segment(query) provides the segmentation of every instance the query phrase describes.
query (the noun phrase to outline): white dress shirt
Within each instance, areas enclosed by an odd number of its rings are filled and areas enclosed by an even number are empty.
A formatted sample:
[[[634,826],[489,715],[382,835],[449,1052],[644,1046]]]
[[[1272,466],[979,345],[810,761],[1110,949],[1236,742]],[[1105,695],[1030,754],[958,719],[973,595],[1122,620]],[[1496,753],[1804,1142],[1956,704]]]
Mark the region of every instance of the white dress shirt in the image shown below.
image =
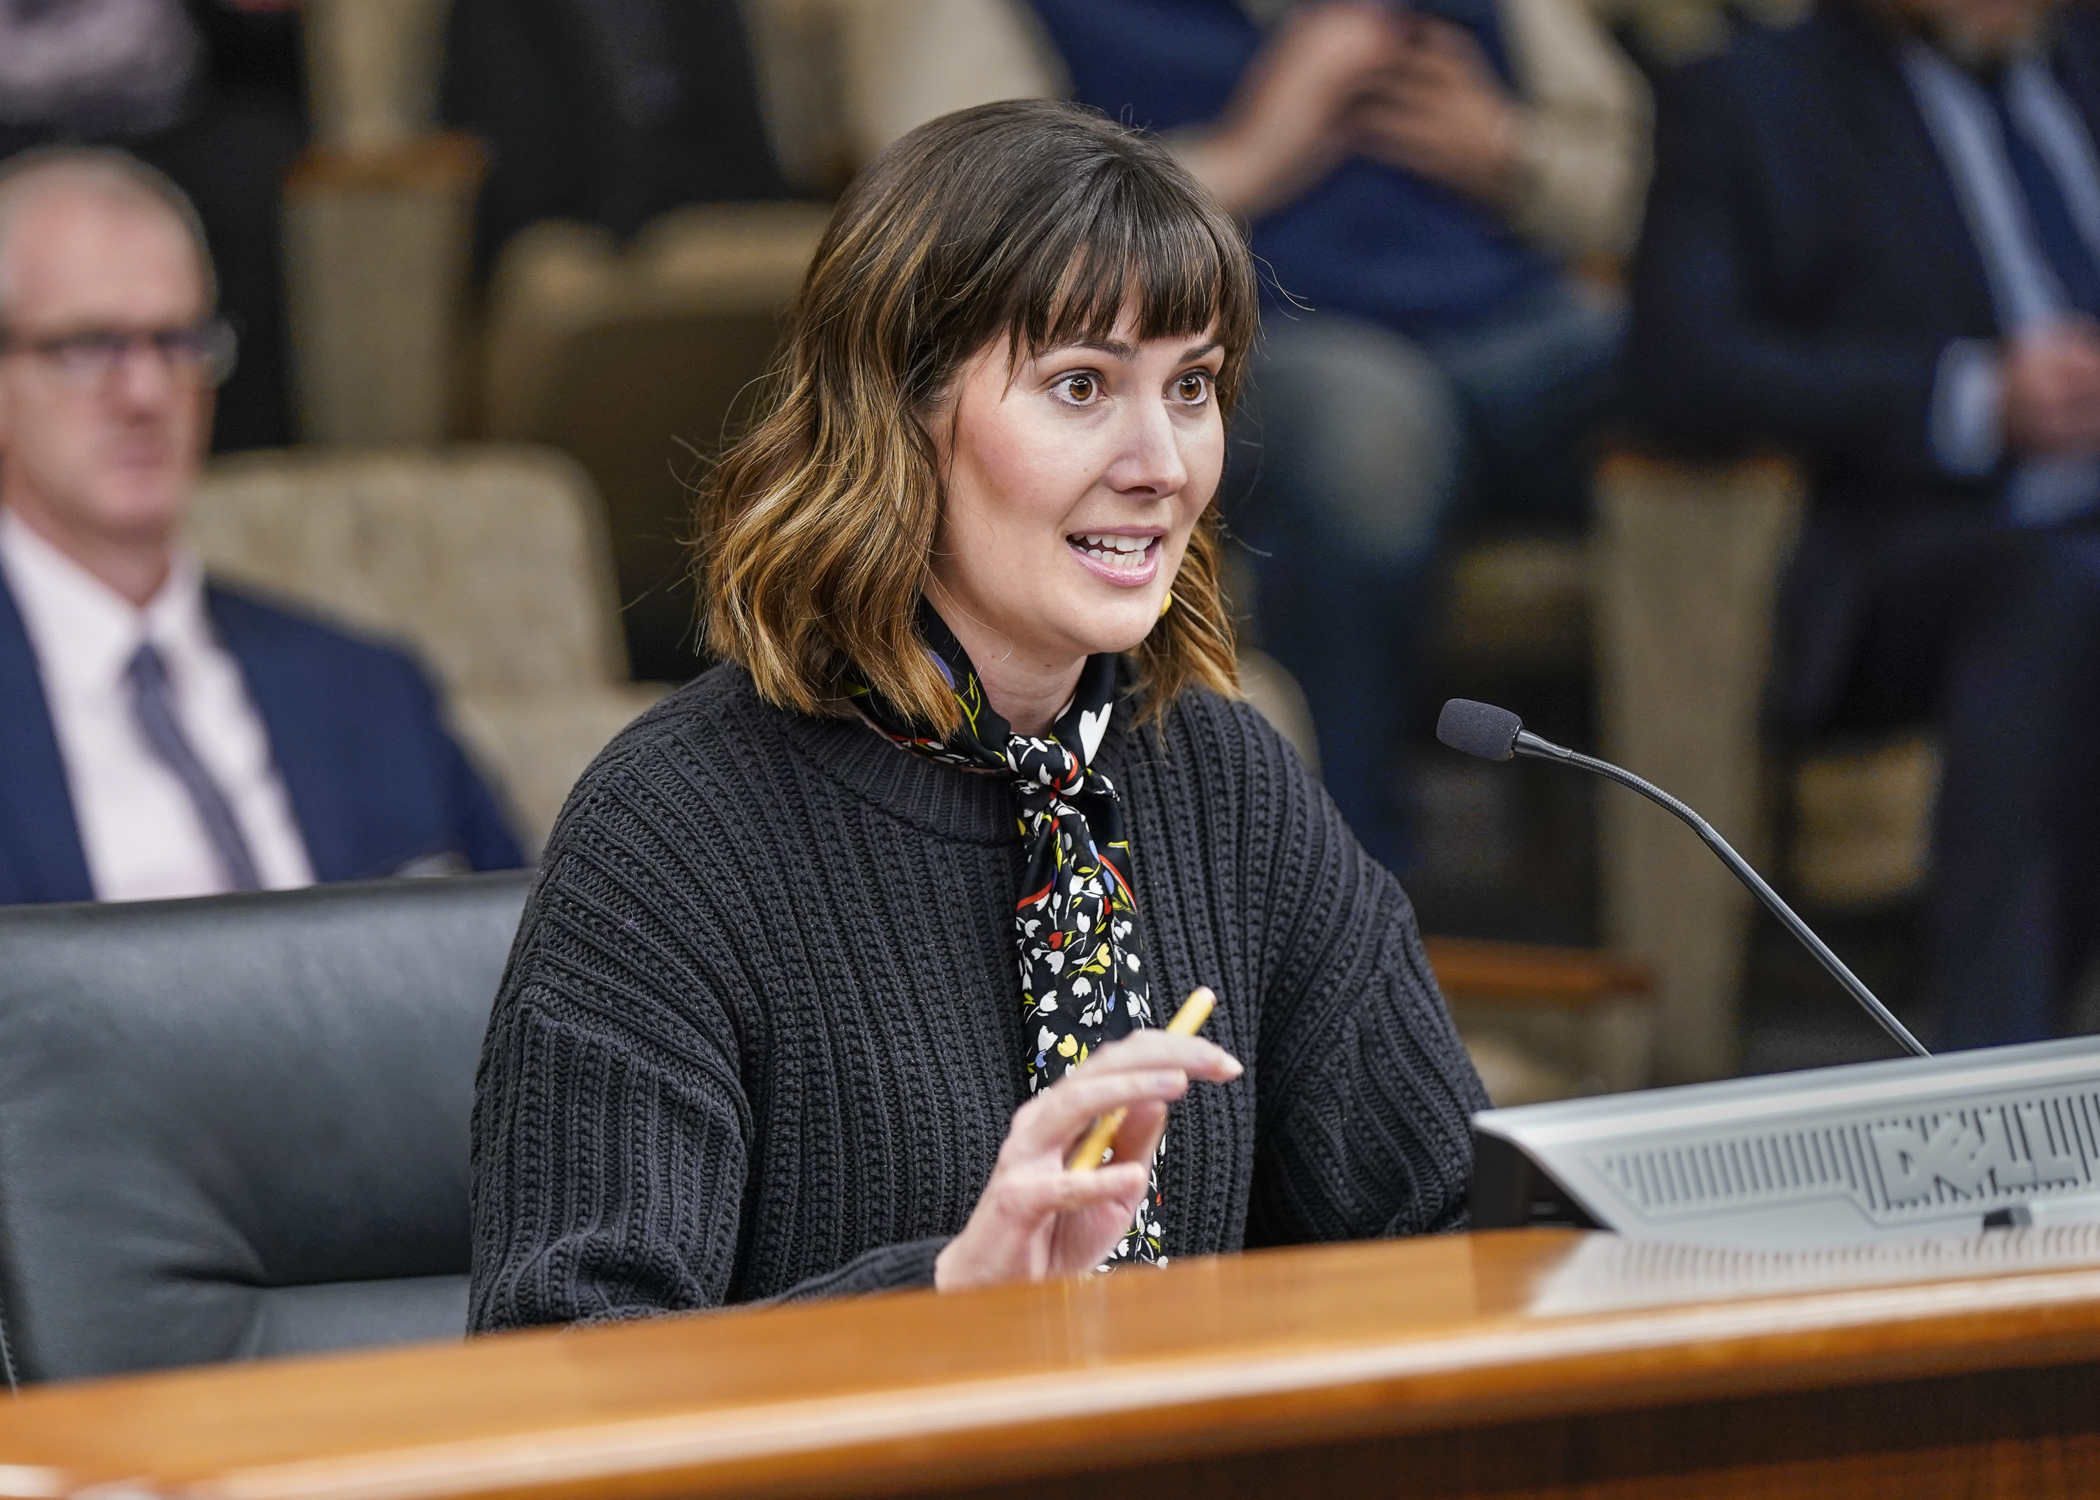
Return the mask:
[[[213,636],[205,606],[201,566],[193,553],[179,548],[166,583],[143,609],[137,608],[30,528],[6,507],[0,507],[0,564],[35,653],[95,897],[104,901],[209,895],[227,888],[211,843],[182,783],[151,750],[134,723],[126,669],[141,643],[150,641],[166,661],[176,720],[232,807],[264,886],[279,890],[313,883],[312,869],[264,729],[236,663]]]

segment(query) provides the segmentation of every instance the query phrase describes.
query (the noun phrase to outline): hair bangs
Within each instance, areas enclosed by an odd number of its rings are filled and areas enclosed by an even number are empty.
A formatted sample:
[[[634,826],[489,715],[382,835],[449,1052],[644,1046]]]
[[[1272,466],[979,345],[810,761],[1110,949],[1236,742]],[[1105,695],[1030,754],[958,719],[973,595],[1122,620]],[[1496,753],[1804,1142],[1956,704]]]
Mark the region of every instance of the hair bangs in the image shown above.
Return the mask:
[[[1108,342],[1127,316],[1134,318],[1137,340],[1213,335],[1228,352],[1219,387],[1228,407],[1238,390],[1242,352],[1251,347],[1258,323],[1257,292],[1239,241],[1220,242],[1217,217],[1169,183],[1138,175],[1115,161],[1079,187],[1024,256],[1007,306],[1005,328],[1014,360],[1068,344]]]

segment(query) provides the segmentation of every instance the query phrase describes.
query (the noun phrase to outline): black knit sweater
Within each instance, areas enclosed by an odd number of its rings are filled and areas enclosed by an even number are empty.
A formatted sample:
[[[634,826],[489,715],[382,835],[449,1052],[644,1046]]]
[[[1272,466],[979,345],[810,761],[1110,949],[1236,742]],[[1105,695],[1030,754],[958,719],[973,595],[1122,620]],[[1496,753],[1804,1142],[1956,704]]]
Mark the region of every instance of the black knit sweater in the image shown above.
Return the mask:
[[[1013,796],[1001,779],[927,762],[853,721],[807,718],[764,705],[741,669],[722,667],[677,692],[618,737],[578,785],[553,835],[495,1006],[480,1072],[473,1135],[473,1328],[487,1329],[929,1283],[936,1252],[966,1221],[1026,1087],[1012,913],[1022,861]],[[1232,1085],[1199,1084],[1170,1114],[1162,1223],[1170,1256],[1230,1252],[1245,1246],[1407,1234],[1459,1226],[1471,1167],[1468,1115],[1486,1102],[1424,959],[1410,907],[1396,881],[1363,853],[1312,776],[1254,710],[1199,691],[1176,702],[1160,728],[1115,724],[1097,757],[1126,800],[1154,994],[1167,1012],[1198,982],[1221,997],[1207,1033],[1247,1064]]]

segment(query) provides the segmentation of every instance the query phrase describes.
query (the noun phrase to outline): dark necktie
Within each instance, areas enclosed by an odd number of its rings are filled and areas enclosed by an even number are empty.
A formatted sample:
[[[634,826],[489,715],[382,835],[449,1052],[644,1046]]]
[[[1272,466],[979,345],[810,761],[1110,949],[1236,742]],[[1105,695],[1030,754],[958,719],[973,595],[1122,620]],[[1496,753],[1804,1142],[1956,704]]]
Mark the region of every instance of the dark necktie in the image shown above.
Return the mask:
[[[252,854],[224,791],[213,779],[175,717],[166,663],[151,643],[141,643],[125,671],[131,689],[133,719],[146,744],[183,785],[211,845],[228,888],[243,891],[260,889],[262,883]]]
[[[2071,310],[2100,316],[2100,267],[2077,225],[2063,191],[2048,161],[2018,126],[2009,110],[2003,80],[1996,80],[1984,86],[1998,120],[2011,167],[2018,183],[2040,246],[2062,286]]]

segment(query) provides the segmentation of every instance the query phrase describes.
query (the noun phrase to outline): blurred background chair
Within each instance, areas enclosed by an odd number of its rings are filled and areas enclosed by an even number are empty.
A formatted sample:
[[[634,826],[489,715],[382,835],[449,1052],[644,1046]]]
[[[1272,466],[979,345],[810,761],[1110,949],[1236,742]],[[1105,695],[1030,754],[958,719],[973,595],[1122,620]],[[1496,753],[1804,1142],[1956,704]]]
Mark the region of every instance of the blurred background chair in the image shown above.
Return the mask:
[[[541,844],[574,780],[602,746],[661,690],[628,682],[599,504],[587,478],[571,459],[544,449],[468,446],[450,449],[258,452],[226,459],[209,470],[192,515],[191,533],[212,572],[413,646],[445,687],[468,747],[508,793],[529,849]]]
[[[19,1383],[461,1335],[465,1325],[468,1262],[468,1127],[479,1046],[529,881],[521,873],[148,903],[24,907],[0,911],[0,1322],[13,1380]]]
[[[1779,582],[1799,525],[1803,492],[1798,472],[1777,460],[1708,465],[1662,462],[1622,452],[1599,472],[1595,541],[1599,692],[1603,752],[1691,803],[1754,864],[1769,864],[1789,896],[1834,912],[1882,910],[1917,898],[1926,877],[1937,759],[1930,739],[1914,731],[1866,745],[1823,745],[1774,764],[1761,715]],[[1657,981],[1656,1073],[1665,1082],[1728,1076],[1738,1069],[1745,977],[1751,954],[1753,899],[1674,817],[1636,797],[1613,793],[1599,804],[1607,936],[1612,948],[1652,961]],[[1827,1004],[1840,1013],[1849,1003],[1832,987]]]
[[[488,165],[481,147],[468,136],[439,130],[436,109],[437,57],[449,0],[309,0],[303,10],[312,139],[285,182],[286,280],[297,428],[304,441],[329,443],[399,443],[441,440],[459,427],[463,340],[469,326],[469,264],[475,203]]]
[[[787,202],[689,207],[661,216],[623,249],[601,228],[546,221],[515,236],[502,254],[491,287],[487,312],[482,429],[491,439],[548,444],[574,457],[595,482],[611,539],[627,649],[636,678],[681,681],[699,670],[688,548],[693,486],[749,404],[781,338],[785,316],[829,214],[823,205]]]

